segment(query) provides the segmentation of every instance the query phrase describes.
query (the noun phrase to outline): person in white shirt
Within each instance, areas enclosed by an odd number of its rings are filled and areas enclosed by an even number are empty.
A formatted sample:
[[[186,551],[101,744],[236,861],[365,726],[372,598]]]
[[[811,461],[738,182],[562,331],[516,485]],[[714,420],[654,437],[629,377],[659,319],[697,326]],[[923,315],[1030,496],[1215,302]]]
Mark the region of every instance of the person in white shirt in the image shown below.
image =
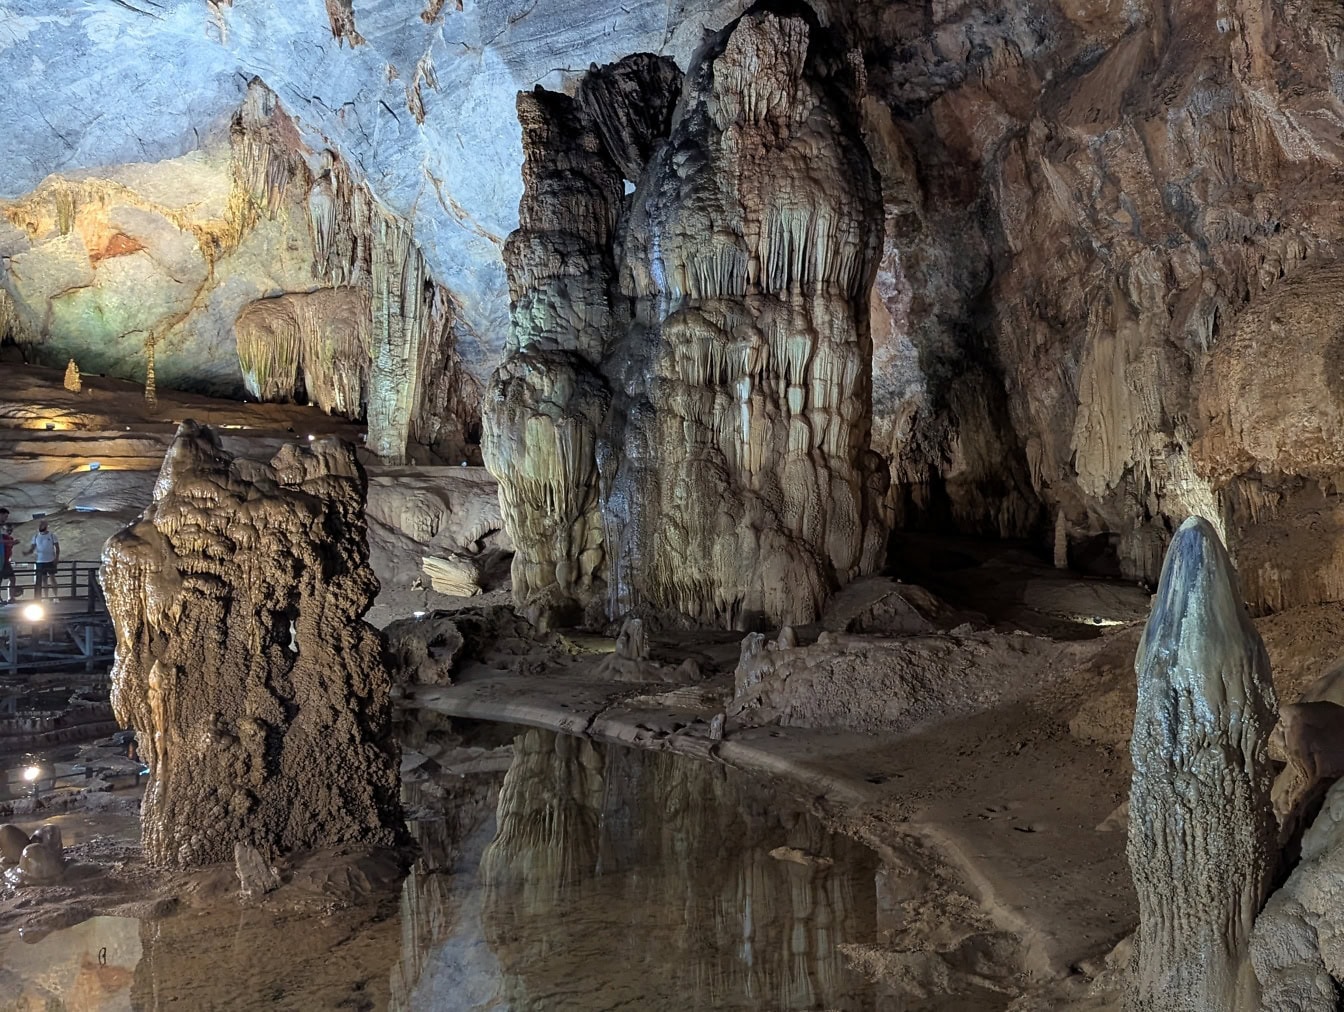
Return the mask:
[[[36,580],[35,597],[42,599],[44,588],[50,585],[52,598],[57,596],[55,574],[60,555],[59,541],[54,532],[49,531],[47,521],[44,519],[39,522],[39,527],[24,555],[36,555]]]

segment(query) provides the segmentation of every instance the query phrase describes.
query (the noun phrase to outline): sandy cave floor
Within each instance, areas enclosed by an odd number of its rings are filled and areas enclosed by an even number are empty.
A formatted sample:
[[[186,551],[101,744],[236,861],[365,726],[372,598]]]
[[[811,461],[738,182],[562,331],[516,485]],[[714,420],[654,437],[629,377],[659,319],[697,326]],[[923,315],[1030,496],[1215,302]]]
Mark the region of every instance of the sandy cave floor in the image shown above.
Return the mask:
[[[835,828],[858,838],[883,857],[887,925],[869,942],[845,946],[851,964],[907,996],[908,1008],[1104,1008],[1113,1006],[1115,977],[1105,958],[1133,929],[1137,913],[1124,855],[1129,768],[1127,742],[1134,703],[1133,659],[1149,600],[1142,588],[1062,573],[1017,547],[908,536],[897,541],[896,571],[844,591],[818,626],[797,630],[801,662],[772,677],[756,708],[729,717],[720,736],[711,722],[731,701],[741,635],[655,632],[649,682],[612,679],[610,638],[556,635],[533,643],[505,636],[461,661],[449,685],[409,685],[400,703],[410,722],[450,719],[458,730],[492,720],[585,734],[595,739],[714,760],[782,785]],[[360,429],[299,406],[232,404],[164,392],[151,412],[134,386],[87,376],[80,395],[61,390],[59,372],[6,365],[0,372],[0,492],[19,523],[46,512],[62,538],[65,558],[97,559],[104,539],[140,512],[178,419],[190,416],[221,427],[232,449],[268,455],[285,440],[328,431],[359,443]],[[0,893],[0,931],[50,929],[97,914],[167,917],[189,893],[197,910],[231,903],[224,879],[161,879],[138,864],[134,796],[123,793],[77,799],[67,821],[89,808],[125,823],[107,839],[74,839],[74,858],[89,868],[87,885]],[[385,588],[376,625],[437,609],[497,617],[507,605],[507,555],[491,555],[478,597],[456,599],[427,589],[419,579],[415,534],[371,520],[371,539]],[[1344,659],[1344,606],[1323,605],[1260,618],[1281,701],[1296,699],[1303,686]],[[479,469],[424,468],[385,474],[389,488],[445,489],[443,500],[467,517],[433,537],[478,553],[490,548],[489,483]],[[374,924],[370,886],[355,924],[331,929],[335,947]],[[704,678],[686,686],[655,681],[690,656]],[[444,759],[413,734],[407,744],[411,764]],[[834,712],[868,715],[862,731],[824,725]],[[30,824],[43,813],[18,811],[15,819]],[[305,907],[295,900],[276,924]]]

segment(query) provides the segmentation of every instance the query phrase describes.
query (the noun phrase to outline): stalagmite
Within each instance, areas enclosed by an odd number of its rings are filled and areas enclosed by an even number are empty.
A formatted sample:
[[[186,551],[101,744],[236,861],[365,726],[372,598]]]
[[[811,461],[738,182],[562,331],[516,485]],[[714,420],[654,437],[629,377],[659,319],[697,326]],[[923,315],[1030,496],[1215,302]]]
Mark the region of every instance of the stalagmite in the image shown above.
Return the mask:
[[[392,845],[402,837],[398,796],[399,749],[390,722],[389,681],[380,634],[361,619],[378,589],[369,564],[364,515],[366,477],[351,445],[324,437],[305,447],[285,445],[269,463],[229,457],[212,431],[189,421],[181,424],[155,485],[152,504],[136,522],[110,539],[104,551],[102,578],[117,640],[111,699],[120,720],[137,730],[152,773],[143,804],[144,856],[155,865],[184,866],[233,861],[235,843],[252,847],[264,855],[336,845]]]
[[[607,359],[615,396],[600,450],[613,615],[646,605],[737,629],[812,621],[830,591],[878,565],[885,539],[880,504],[887,487],[886,465],[869,448],[872,368],[867,304],[878,260],[882,218],[878,180],[858,126],[863,63],[803,16],[751,12],[705,45],[688,72],[670,137],[651,158],[623,230],[622,291],[634,299],[634,321]]]
[[[157,406],[157,390],[155,370],[155,342],[151,339],[146,342],[145,348],[146,356],[146,375],[144,389],[144,399],[150,410],[155,410]]]
[[[524,195],[519,208],[520,228],[509,237],[504,253],[513,299],[508,355],[494,375],[485,394],[482,447],[485,464],[499,480],[501,509],[516,550],[512,569],[514,598],[533,619],[544,622],[580,620],[588,607],[602,598],[604,554],[598,505],[597,436],[611,396],[596,369],[611,329],[609,288],[613,270],[610,246],[621,196],[620,177],[592,126],[584,120],[569,97],[539,90],[518,95],[518,115],[524,131]]]
[[[68,363],[64,378],[64,388],[68,391],[76,393],[81,392],[82,386],[80,371],[75,361],[72,357]]]
[[[1203,518],[1190,518],[1179,528],[1168,551],[1152,610],[1136,659],[1138,702],[1131,748],[1134,770],[1131,796],[1128,857],[1139,902],[1137,957],[1126,1007],[1147,1012],[1221,1012],[1258,1009],[1259,991],[1247,952],[1252,925],[1267,897],[1277,861],[1277,828],[1270,800],[1272,773],[1266,752],[1276,707],[1267,654],[1247,611],[1233,566],[1213,527]]]

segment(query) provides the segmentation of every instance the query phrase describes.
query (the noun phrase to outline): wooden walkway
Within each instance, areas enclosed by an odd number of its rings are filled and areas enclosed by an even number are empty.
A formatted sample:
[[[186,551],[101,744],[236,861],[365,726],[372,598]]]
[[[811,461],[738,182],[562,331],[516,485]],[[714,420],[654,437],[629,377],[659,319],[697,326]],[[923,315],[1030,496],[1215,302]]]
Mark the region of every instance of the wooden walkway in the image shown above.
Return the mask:
[[[110,619],[97,577],[100,563],[80,560],[58,562],[54,589],[49,585],[43,590],[47,597],[40,600],[35,596],[35,573],[32,564],[17,564],[19,597],[0,605],[0,676],[40,670],[95,671],[111,664],[114,642]],[[6,701],[4,688],[0,686],[0,713],[4,712]]]

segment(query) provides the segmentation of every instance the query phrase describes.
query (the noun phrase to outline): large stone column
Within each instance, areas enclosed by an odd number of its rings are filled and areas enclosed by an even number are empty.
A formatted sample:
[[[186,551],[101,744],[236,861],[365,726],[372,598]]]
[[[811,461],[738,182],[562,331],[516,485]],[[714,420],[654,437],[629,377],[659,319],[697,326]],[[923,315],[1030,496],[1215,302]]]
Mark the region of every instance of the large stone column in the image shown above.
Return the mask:
[[[1270,797],[1273,774],[1265,751],[1277,710],[1266,651],[1247,611],[1231,560],[1210,523],[1193,517],[1181,526],[1169,547],[1152,610],[1137,656],[1138,700],[1131,750],[1133,765],[1128,854],[1140,911],[1135,974],[1125,1007],[1146,1012],[1226,1012],[1259,1008],[1259,989],[1247,954],[1252,926],[1269,893],[1277,858],[1277,828]]]
[[[269,463],[230,457],[210,428],[183,422],[164,462],[149,509],[105,546],[102,578],[117,638],[112,697],[119,720],[138,731],[151,772],[142,810],[144,854],[154,865],[185,866],[230,861],[237,841],[268,854],[345,844],[392,845],[404,836],[398,795],[399,748],[390,723],[389,685],[380,634],[362,620],[378,588],[368,562],[364,507],[367,479],[351,445],[332,439],[283,447]]]
[[[862,59],[834,47],[829,35],[801,16],[751,13],[706,44],[687,74],[670,137],[654,154],[636,192],[622,240],[621,284],[634,305],[634,320],[605,365],[615,393],[600,457],[614,615],[645,604],[732,628],[812,621],[831,590],[878,565],[885,540],[877,505],[885,491],[885,465],[870,451],[871,353],[868,298],[877,266],[883,218],[878,179],[859,129]]]

